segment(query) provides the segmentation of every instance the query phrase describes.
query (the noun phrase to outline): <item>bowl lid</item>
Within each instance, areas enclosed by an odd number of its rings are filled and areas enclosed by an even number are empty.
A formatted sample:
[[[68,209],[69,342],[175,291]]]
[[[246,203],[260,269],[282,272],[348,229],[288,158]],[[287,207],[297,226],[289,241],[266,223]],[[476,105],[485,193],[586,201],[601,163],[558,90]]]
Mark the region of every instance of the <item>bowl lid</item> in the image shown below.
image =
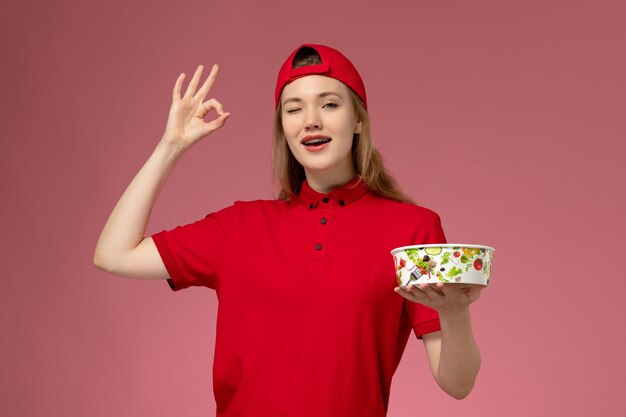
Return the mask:
[[[395,248],[390,252],[392,253],[408,249],[413,249],[433,247],[450,248],[478,248],[490,250],[495,252],[495,248],[489,246],[474,244],[452,243],[448,243],[444,244],[416,244]]]

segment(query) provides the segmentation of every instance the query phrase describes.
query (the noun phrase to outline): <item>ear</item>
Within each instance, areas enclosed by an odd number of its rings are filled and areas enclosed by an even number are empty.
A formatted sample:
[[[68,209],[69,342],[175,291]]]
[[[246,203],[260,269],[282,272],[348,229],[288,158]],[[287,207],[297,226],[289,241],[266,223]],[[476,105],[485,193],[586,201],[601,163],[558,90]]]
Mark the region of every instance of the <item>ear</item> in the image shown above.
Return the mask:
[[[360,134],[362,130],[362,121],[358,121],[358,122],[355,127],[354,133],[356,134]]]

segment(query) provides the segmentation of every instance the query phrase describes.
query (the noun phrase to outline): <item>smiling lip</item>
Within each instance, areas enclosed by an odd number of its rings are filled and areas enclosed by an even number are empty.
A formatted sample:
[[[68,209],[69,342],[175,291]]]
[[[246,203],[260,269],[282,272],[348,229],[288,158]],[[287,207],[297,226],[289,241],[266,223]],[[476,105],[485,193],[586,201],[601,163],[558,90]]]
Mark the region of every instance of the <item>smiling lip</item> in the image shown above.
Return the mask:
[[[332,140],[330,137],[322,135],[307,135],[309,136],[305,136],[301,141],[301,144],[305,145],[305,142],[315,139],[328,139],[329,141]]]
[[[307,151],[312,152],[316,152],[320,151],[326,147],[332,140],[330,137],[323,135],[318,134],[316,135],[309,135],[304,137],[301,141],[301,143]],[[312,143],[307,145],[306,142],[316,139],[322,139],[326,140],[323,142]]]

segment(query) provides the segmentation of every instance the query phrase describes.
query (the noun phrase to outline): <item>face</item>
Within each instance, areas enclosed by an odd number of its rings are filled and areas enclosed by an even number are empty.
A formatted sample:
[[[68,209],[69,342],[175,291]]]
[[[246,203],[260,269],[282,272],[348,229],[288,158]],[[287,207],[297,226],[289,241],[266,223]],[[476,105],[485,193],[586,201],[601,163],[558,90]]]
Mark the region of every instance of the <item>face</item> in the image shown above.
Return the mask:
[[[297,79],[286,86],[281,94],[282,111],[281,115],[283,129],[289,148],[296,159],[304,168],[307,178],[312,175],[341,180],[349,180],[355,175],[351,149],[354,133],[361,133],[362,123],[357,121],[348,87],[336,79],[319,75],[311,75]]]

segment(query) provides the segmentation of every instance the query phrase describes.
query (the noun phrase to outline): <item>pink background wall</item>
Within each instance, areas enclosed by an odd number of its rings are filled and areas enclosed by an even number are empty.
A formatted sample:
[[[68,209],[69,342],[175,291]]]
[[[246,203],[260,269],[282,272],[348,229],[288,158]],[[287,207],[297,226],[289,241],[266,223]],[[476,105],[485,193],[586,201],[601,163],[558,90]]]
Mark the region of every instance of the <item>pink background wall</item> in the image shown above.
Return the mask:
[[[472,308],[474,331],[484,359],[475,390],[462,402],[447,397],[431,379],[421,341],[411,340],[392,386],[389,416],[442,416],[617,415],[624,410],[624,266],[625,197],[626,9],[623,1],[383,1],[364,8],[363,1],[179,2],[117,1],[101,2],[67,1],[3,5],[0,26],[2,47],[1,248],[1,300],[0,407],[4,416],[206,416],[214,414],[211,374],[216,303],[215,293],[196,288],[173,294],[165,283],[118,278],[92,267],[92,254],[101,229],[120,195],[153,150],[165,126],[174,81],[181,71],[189,78],[198,64],[222,66],[213,94],[233,113],[226,127],[188,153],[171,176],[157,202],[146,234],[193,221],[234,201],[270,197],[269,151],[275,77],[279,64],[301,42],[329,43],[346,53],[360,70],[367,86],[376,143],[401,185],[424,205],[440,212],[449,241],[489,244],[497,248],[491,286]]]

